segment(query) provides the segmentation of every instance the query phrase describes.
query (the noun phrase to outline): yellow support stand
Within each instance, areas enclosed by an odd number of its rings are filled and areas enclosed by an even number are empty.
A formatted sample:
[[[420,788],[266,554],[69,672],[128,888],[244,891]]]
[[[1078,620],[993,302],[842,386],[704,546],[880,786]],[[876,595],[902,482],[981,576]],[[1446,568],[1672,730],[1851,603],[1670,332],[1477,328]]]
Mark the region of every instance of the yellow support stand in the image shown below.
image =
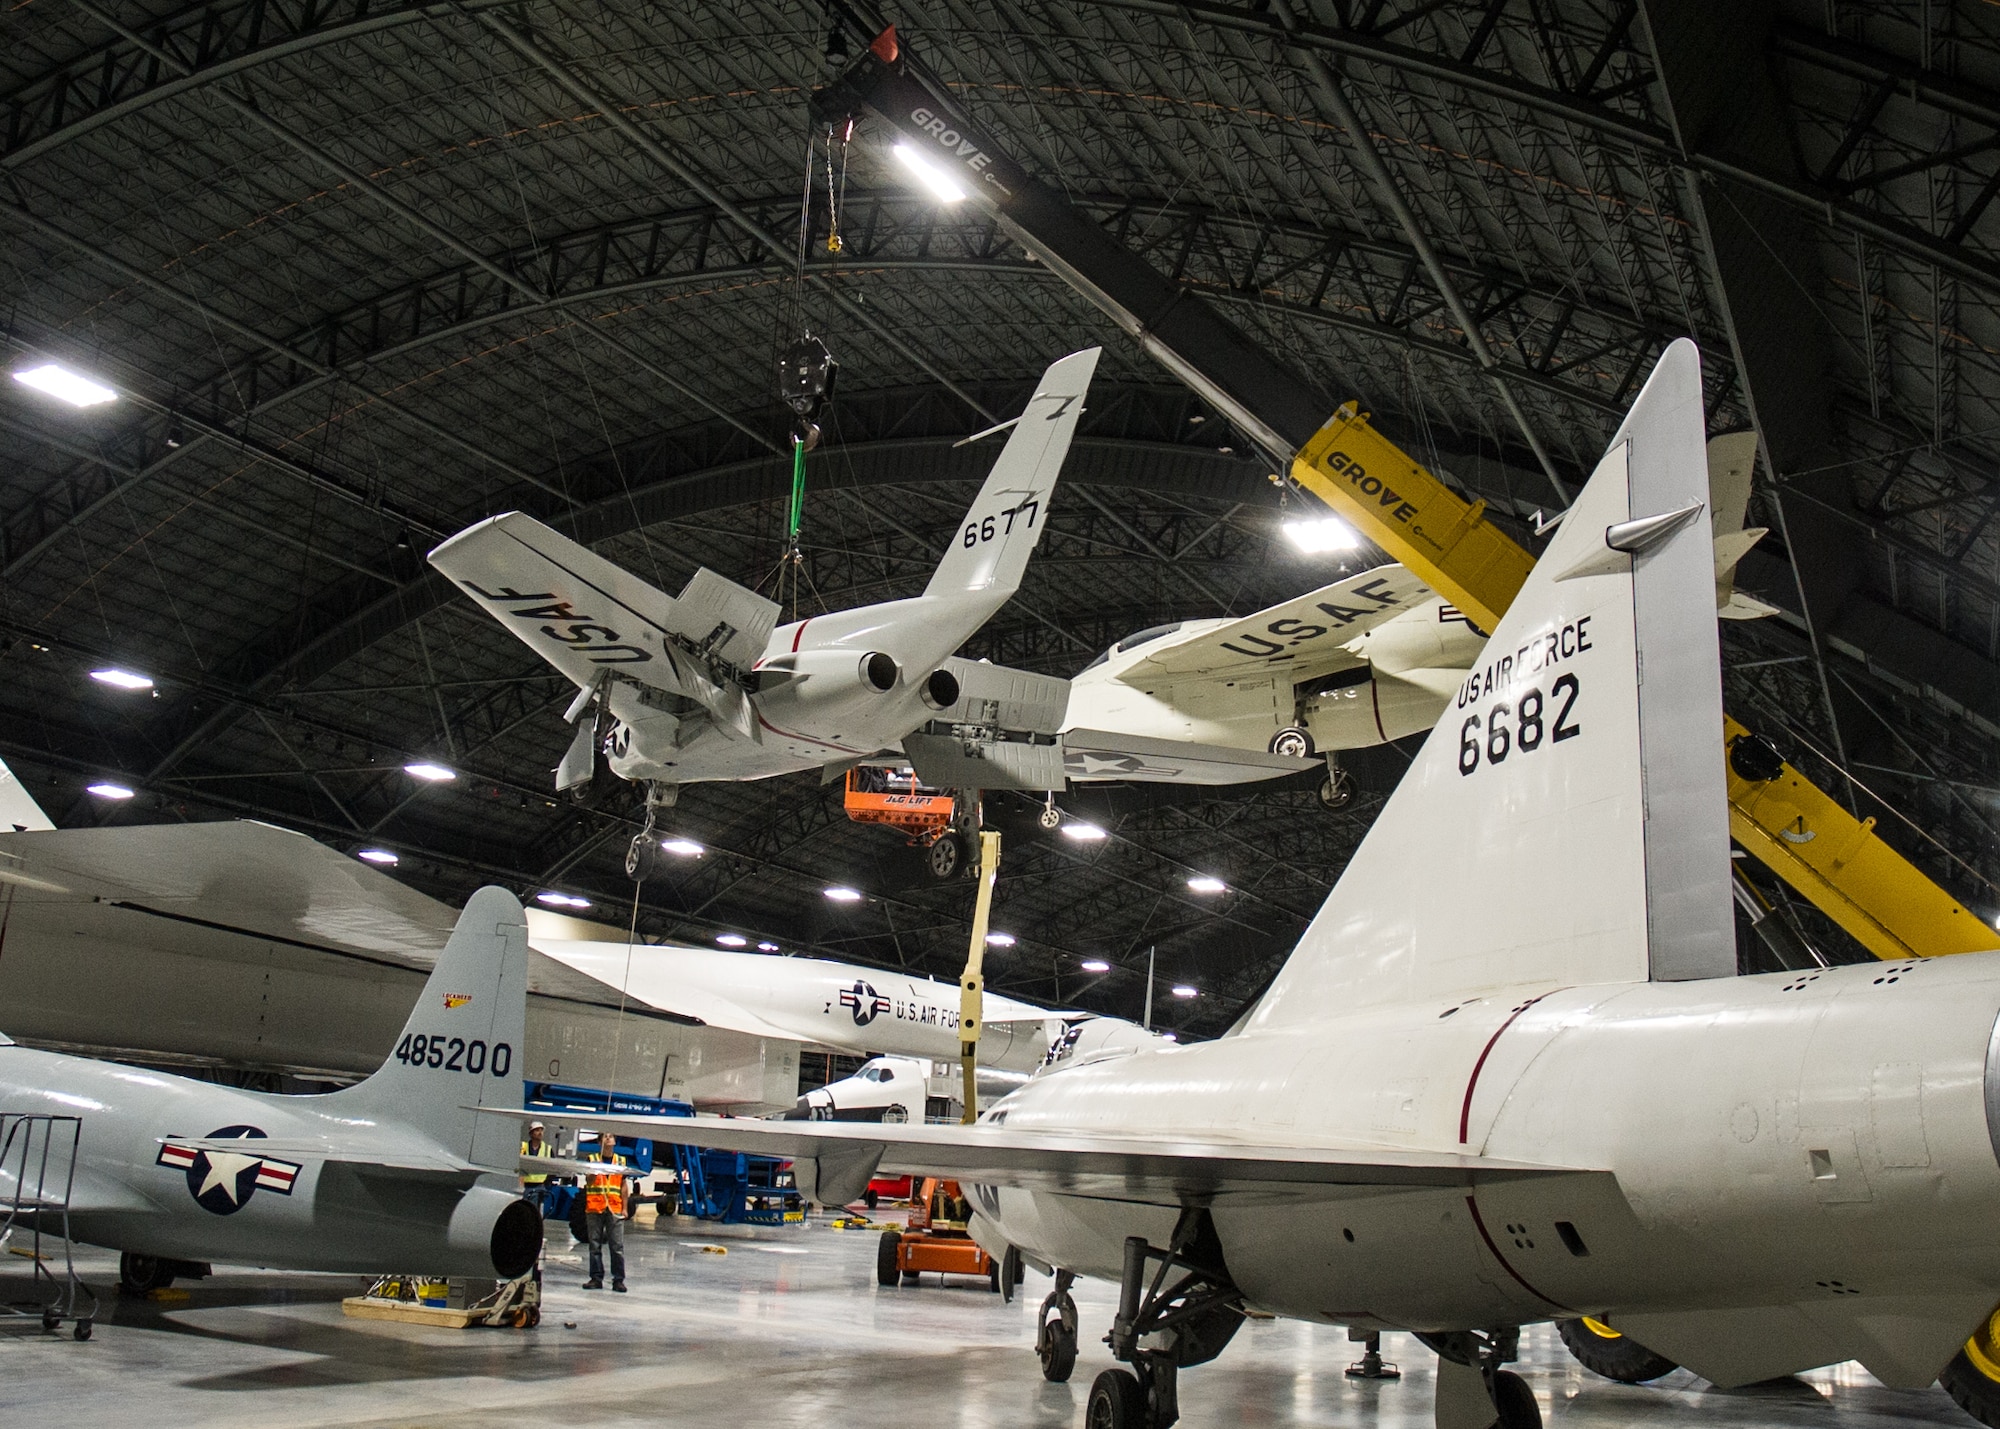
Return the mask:
[[[1534,557],[1485,519],[1485,503],[1466,501],[1376,431],[1350,401],[1293,457],[1292,477],[1463,613],[1482,631],[1492,632],[1534,565]]]
[[[1728,771],[1729,822],[1734,839],[1882,960],[1949,955],[2000,948],[2000,934],[1953,899],[1873,833],[1875,819],[1859,820],[1787,764],[1776,778],[1761,782],[1744,779],[1732,766]],[[1725,749],[1750,733],[1743,725],[1725,716]]]
[[[983,956],[992,898],[1000,858],[1001,836],[998,831],[982,831],[979,836],[980,868],[968,959],[960,981],[960,1029],[962,1076],[962,1122],[969,1125],[977,1121],[976,1060],[978,1040],[983,1013]]]
[[[1874,820],[1859,821],[1787,764],[1779,777],[1761,784],[1727,773],[1731,837],[1884,961],[2000,948],[2000,937],[1873,833]],[[1535,564],[1533,556],[1485,519],[1485,503],[1465,500],[1374,429],[1355,403],[1346,404],[1293,458],[1291,477],[1396,560],[1414,572],[1483,631],[1493,631]],[[1748,731],[1725,718],[1725,748]]]

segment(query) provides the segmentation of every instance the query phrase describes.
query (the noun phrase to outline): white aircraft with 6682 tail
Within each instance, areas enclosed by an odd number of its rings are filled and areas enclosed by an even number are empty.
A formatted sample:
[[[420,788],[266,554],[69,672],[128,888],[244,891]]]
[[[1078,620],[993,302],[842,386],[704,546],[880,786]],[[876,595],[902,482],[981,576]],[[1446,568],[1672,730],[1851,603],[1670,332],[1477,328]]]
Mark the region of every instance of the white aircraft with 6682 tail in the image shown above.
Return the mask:
[[[968,1127],[605,1119],[620,1131],[789,1155],[818,1201],[841,1203],[880,1168],[952,1176],[969,1186],[981,1244],[1060,1272],[1038,1334],[1045,1374],[1067,1378],[1083,1343],[1067,1288],[1077,1273],[1120,1284],[1111,1355],[1088,1397],[1092,1429],[1162,1429],[1177,1419],[1176,1374],[1220,1354],[1248,1309],[1355,1328],[1413,1330],[1440,1356],[1435,1414],[1440,1429],[1525,1429],[1540,1422],[1530,1386],[1510,1369],[1522,1325],[1602,1326],[1600,1364],[1639,1380],[1680,1364],[1725,1387],[1855,1358],[1891,1388],[1945,1383],[1988,1424],[2000,1423],[2000,1387],[1960,1347],[1992,1355],[1989,1318],[2000,1301],[2000,958],[1990,954],[1736,977],[1716,625],[1699,354],[1687,340],[1669,346],[1566,520],[1278,977],[1233,1034],[1209,1043],[1076,1058],[1042,1073]]]
[[[511,1279],[533,1268],[543,1243],[541,1214],[518,1194],[518,1128],[472,1108],[521,1108],[527,933],[521,905],[503,889],[488,887],[469,900],[388,1061],[357,1085],[317,1097],[260,1094],[148,1070],[19,1047],[0,1036],[0,1123],[15,1128],[13,1148],[46,1140],[62,1163],[53,1169],[0,1153],[0,1219],[16,1204],[47,1233],[65,1229],[60,1206],[48,1198],[74,1174],[67,1199],[67,1232],[73,1239],[122,1251],[121,1276],[134,1289],[160,1288],[190,1268],[215,1261],[286,1269],[364,1273],[404,1271]],[[75,1138],[29,1131],[26,1117],[55,1117]]]

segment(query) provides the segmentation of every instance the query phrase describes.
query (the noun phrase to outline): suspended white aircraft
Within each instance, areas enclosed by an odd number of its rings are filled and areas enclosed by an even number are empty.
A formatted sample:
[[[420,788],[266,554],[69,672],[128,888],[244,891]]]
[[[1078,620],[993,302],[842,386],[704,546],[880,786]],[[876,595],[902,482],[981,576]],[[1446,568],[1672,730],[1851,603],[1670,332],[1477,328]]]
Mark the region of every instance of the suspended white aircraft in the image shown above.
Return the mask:
[[[1370,569],[1243,618],[1194,620],[1144,629],[1115,643],[1073,679],[1062,726],[1306,757],[1385,743],[1432,728],[1485,648],[1488,637],[1406,568],[1393,564]],[[1754,432],[1715,437],[1707,447],[1717,607],[1723,619],[1752,619],[1775,613],[1776,609],[1734,588],[1734,568],[1767,530],[1744,525],[1756,448]],[[1335,806],[1346,799],[1346,776],[1334,768],[1322,786],[1322,798]]]
[[[1085,738],[1067,752],[1052,736],[1068,690],[1064,681],[953,657],[953,653],[1010,599],[1047,524],[1048,508],[1101,350],[1092,348],[1065,357],[1048,368],[922,596],[782,624],[778,604],[703,567],[678,597],[669,597],[527,515],[513,512],[476,523],[430,552],[429,562],[579,688],[567,718],[580,726],[556,776],[559,790],[587,781],[600,746],[617,776],[648,785],[648,811],[674,803],[680,783],[758,779],[815,768],[843,768],[903,747],[906,739],[931,726],[931,769],[952,753],[1001,746],[1002,765],[1028,750],[1034,789],[1066,788],[1066,758],[1075,772],[1113,768],[1119,778],[1202,779],[1201,750],[1184,750],[1162,765],[1154,740],[1108,749]],[[1295,772],[1299,761],[1216,750],[1226,782]],[[658,849],[641,836],[627,864],[636,875],[651,866]]]
[[[1670,345],[1559,532],[1275,982],[1232,1036],[1079,1061],[1036,1077],[970,1127],[711,1122],[695,1131],[632,1118],[617,1129],[791,1156],[818,1200],[840,1203],[880,1168],[954,1176],[973,1187],[976,1237],[1061,1273],[1041,1315],[1044,1373],[1065,1378],[1079,1349],[1071,1276],[1107,1277],[1122,1287],[1109,1341],[1119,1366],[1097,1376],[1086,1416],[1093,1429],[1165,1429],[1176,1417],[1176,1372],[1219,1354],[1249,1308],[1322,1323],[1416,1331],[1440,1356],[1435,1417],[1441,1429],[1536,1426],[1535,1396],[1506,1365],[1525,1323],[1587,1316],[1724,1387],[1856,1358],[1889,1387],[1925,1387],[1944,1372],[1963,1402],[1983,1403],[1961,1348],[2000,1303],[2000,1162],[1991,1110],[2000,1104],[2000,959],[1992,954],[1735,977],[1712,544],[1707,531],[1701,363],[1686,340]],[[2000,1387],[1986,1379],[1982,1417],[2000,1423]]]

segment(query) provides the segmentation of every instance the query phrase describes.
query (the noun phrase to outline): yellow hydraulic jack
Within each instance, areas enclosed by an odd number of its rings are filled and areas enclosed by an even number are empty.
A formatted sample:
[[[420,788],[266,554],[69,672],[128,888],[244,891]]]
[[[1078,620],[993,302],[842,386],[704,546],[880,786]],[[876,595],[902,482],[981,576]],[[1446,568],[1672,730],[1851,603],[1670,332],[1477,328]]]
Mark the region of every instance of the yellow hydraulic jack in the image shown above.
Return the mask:
[[[980,867],[968,958],[960,980],[960,1031],[962,1074],[962,1122],[969,1125],[977,1121],[976,1058],[983,1011],[983,957],[993,892],[1000,857],[1001,833],[982,829],[979,836]]]
[[[1730,831],[1736,841],[1882,960],[1935,956],[1994,948],[2000,937],[1874,834],[1874,819],[1858,820],[1740,724],[1725,717]],[[1535,564],[1531,554],[1486,520],[1484,502],[1467,502],[1374,429],[1352,402],[1346,405],[1295,455],[1290,473],[1295,482],[1351,522],[1360,532],[1420,577],[1482,630],[1493,630]]]

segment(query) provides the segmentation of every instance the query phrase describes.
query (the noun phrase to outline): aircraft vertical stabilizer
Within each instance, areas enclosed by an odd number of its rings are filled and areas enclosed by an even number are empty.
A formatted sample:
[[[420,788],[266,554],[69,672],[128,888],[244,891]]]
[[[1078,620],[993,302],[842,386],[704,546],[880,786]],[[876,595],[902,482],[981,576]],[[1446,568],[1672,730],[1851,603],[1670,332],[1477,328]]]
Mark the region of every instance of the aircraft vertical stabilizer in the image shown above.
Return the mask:
[[[409,1126],[477,1166],[512,1171],[518,1159],[518,1126],[506,1119],[479,1116],[471,1106],[520,1108],[524,1073],[527,925],[520,902],[504,889],[488,886],[472,894],[388,1058],[368,1079],[329,1098],[341,1114]]]
[[[1046,369],[999,458],[953,538],[925,593],[927,597],[975,597],[997,609],[1018,587],[1026,565],[1046,525],[1050,498],[1068,450],[1101,349],[1091,348],[1061,358]]]
[[[1555,538],[1246,1029],[1315,1022],[1332,1012],[1407,1000],[1470,998],[1495,988],[1721,976],[1735,972],[1721,731],[1721,704],[1699,358],[1692,341],[1671,344]]]

